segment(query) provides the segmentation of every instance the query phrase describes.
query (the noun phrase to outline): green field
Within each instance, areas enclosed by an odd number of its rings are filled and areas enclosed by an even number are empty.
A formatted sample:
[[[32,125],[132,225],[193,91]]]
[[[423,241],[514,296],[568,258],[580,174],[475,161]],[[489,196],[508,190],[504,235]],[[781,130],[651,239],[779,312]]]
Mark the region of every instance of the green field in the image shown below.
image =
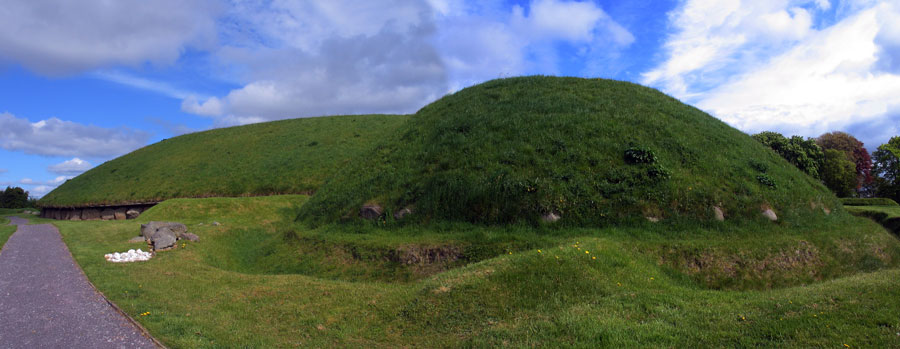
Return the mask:
[[[642,229],[545,229],[520,226],[503,229],[481,229],[482,243],[474,243],[466,226],[447,226],[442,230],[382,230],[360,225],[359,231],[304,230],[300,227],[285,231],[305,196],[279,196],[258,198],[181,199],[163,202],[134,221],[55,222],[71,251],[90,279],[103,293],[171,347],[414,346],[436,347],[549,346],[597,347],[702,345],[706,346],[889,347],[900,345],[900,321],[895,315],[900,309],[900,290],[895,286],[900,258],[900,242],[868,219],[833,215],[821,221],[810,220],[787,227],[756,228],[732,226],[675,230],[652,225]],[[173,220],[184,222],[202,238],[143,263],[115,264],[103,261],[102,254],[141,247],[125,242],[138,233],[140,221]],[[493,256],[440,270],[389,265],[375,257],[384,246],[408,249],[412,246],[451,246],[495,251]],[[295,242],[320,238],[321,256]],[[499,241],[514,241],[497,250]]]
[[[246,196],[313,192],[328,178],[355,156],[389,134],[406,121],[407,116],[379,115],[361,115],[357,116],[338,116],[287,120],[212,130],[189,134],[161,141],[100,165],[68,181],[41,198],[39,204],[45,207],[73,207],[129,203],[154,202],[181,197]]]

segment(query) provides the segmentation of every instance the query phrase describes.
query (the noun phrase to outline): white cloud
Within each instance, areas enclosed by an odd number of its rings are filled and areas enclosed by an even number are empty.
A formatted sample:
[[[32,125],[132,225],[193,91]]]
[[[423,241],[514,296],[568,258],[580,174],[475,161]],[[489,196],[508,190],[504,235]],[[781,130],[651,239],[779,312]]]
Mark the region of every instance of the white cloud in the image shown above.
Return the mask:
[[[190,96],[183,99],[182,110],[194,114],[213,117],[218,125],[331,114],[388,113],[410,112],[446,92],[446,74],[441,60],[429,41],[434,31],[430,6],[424,1],[396,1],[388,4],[341,0],[324,2],[306,1],[238,1],[228,12],[220,33],[226,43],[215,55],[224,65],[240,67],[232,78],[244,85],[224,95],[210,98]]]
[[[47,170],[50,172],[62,175],[77,175],[82,173],[92,168],[94,166],[87,161],[75,157],[69,160],[64,161],[61,163],[49,166],[48,166]]]
[[[811,12],[796,8],[804,2],[772,1],[741,3],[733,0],[721,13],[714,11],[706,19],[701,16],[703,6],[711,4],[701,1],[690,1],[671,16],[680,31],[665,44],[670,58],[645,75],[645,82],[660,86],[667,92],[683,98],[738,128],[752,133],[764,130],[776,130],[784,133],[817,136],[825,132],[844,129],[863,129],[858,123],[878,123],[900,111],[900,63],[900,41],[899,23],[900,7],[885,2],[848,12],[829,27],[813,30]],[[769,39],[774,35],[747,23],[754,18],[769,22],[785,41],[773,46]],[[887,139],[873,139],[866,133],[856,137],[869,144],[877,144]],[[829,8],[831,3],[815,2],[817,8]],[[714,23],[721,15],[727,18],[720,23]],[[694,21],[685,20],[694,15]]]
[[[526,8],[491,2],[452,0],[415,0],[373,3],[344,0],[324,2],[305,1],[239,2],[227,13],[222,36],[227,44],[216,52],[219,61],[239,66],[232,77],[244,86],[221,96],[209,97],[189,96],[182,99],[182,111],[214,118],[218,124],[246,123],[285,118],[337,114],[378,113],[409,113],[451,91],[492,78],[533,73],[558,74],[559,64],[555,45],[561,42],[579,46],[584,57],[606,55],[633,42],[635,38],[594,3],[585,1],[533,0]]]
[[[221,12],[218,4],[212,1],[201,0],[193,1],[167,0],[148,1],[134,0],[101,1],[95,0],[74,1],[30,0],[5,2],[0,13],[0,58],[19,64],[40,73],[54,75],[69,74],[111,65],[138,65],[148,62],[159,64],[169,64],[175,62],[187,47],[207,48],[212,47],[216,39],[215,17]]]
[[[183,90],[166,83],[147,79],[131,75],[119,71],[106,70],[93,72],[91,75],[97,78],[139,89],[147,90],[177,99],[196,98],[196,94],[188,91]]]
[[[108,157],[121,155],[146,144],[149,137],[146,133],[126,128],[105,128],[52,118],[32,123],[28,119],[18,118],[8,113],[0,113],[0,148],[12,151],[21,151],[27,154],[33,154],[49,156]]]
[[[18,182],[24,185],[35,185],[54,186],[54,187],[59,185],[70,179],[74,178],[74,176],[59,176],[51,180],[45,181],[36,181],[30,178],[24,178]]]
[[[219,98],[213,97],[208,98],[204,101],[201,102],[197,96],[188,96],[183,99],[181,106],[181,110],[188,113],[205,116],[221,116],[224,112],[224,106],[222,102]]]
[[[541,37],[553,40],[564,40],[574,42],[591,42],[597,34],[609,35],[616,44],[628,44],[635,40],[629,32],[613,21],[609,17],[603,10],[591,2],[566,2],[555,0],[536,0],[531,3],[530,12],[528,16],[523,15],[524,10],[518,6],[514,6],[512,20],[515,25],[524,26],[521,31],[526,31],[534,37]],[[598,33],[598,29],[602,29],[602,33]]]
[[[765,0],[751,1],[729,0],[690,0],[670,14],[670,21],[676,32],[668,38],[664,46],[667,60],[654,69],[644,73],[644,84],[661,85],[667,91],[682,97],[692,96],[691,86],[700,84],[715,85],[720,83],[743,64],[755,64],[758,60],[762,60],[773,51],[788,47],[805,38],[812,32],[812,15],[799,5],[809,4],[810,0]]]
[[[560,59],[555,45],[564,42],[577,47],[581,57],[587,61],[601,60],[627,46],[635,40],[633,35],[606,14],[602,9],[592,2],[567,2],[555,0],[535,0],[530,3],[528,11],[517,5],[510,9],[479,3],[454,2],[447,6],[450,10],[438,15],[438,31],[435,38],[436,46],[447,67],[450,89],[454,90],[493,78],[529,74],[559,74]],[[586,69],[585,74],[595,73]]]
[[[56,186],[40,185],[32,187],[28,190],[29,196],[36,198],[40,198],[42,197],[51,191],[56,188]]]

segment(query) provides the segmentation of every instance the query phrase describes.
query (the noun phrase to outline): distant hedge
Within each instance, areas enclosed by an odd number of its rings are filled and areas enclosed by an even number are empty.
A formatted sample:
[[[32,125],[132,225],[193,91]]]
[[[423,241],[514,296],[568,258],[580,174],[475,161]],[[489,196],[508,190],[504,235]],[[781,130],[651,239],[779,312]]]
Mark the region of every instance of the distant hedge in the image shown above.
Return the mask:
[[[841,203],[846,206],[900,206],[898,203],[891,199],[887,198],[841,198]]]

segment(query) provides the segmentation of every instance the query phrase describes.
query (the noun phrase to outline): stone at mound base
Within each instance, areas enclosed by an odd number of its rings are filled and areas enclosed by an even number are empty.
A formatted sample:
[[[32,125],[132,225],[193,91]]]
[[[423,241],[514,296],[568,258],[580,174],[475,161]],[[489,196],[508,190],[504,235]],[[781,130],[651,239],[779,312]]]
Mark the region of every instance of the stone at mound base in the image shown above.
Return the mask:
[[[714,217],[716,221],[724,221],[725,219],[723,210],[719,207],[718,206],[714,206],[713,208],[714,212]]]
[[[140,214],[140,211],[133,209],[129,209],[125,212],[126,218],[127,219],[133,219],[137,218]]]
[[[135,243],[146,242],[146,240],[145,238],[141,236],[136,236],[138,237],[134,237],[128,240],[129,243]]]
[[[542,221],[549,223],[552,223],[557,221],[562,217],[554,212],[551,212],[546,214],[541,217]]]
[[[115,219],[115,211],[111,209],[108,208],[103,210],[100,214],[100,218],[103,220],[111,220]]]
[[[373,204],[371,205],[364,205],[360,208],[359,217],[370,220],[375,219],[381,216],[383,211],[382,207]]]
[[[397,220],[399,220],[412,213],[413,212],[411,208],[410,207],[406,207],[394,213],[393,217]]]
[[[125,220],[127,217],[125,208],[118,208],[114,210],[114,219],[117,220]]]
[[[100,219],[100,211],[96,209],[85,209],[82,211],[81,218],[83,220],[95,220]]]
[[[660,218],[651,216],[647,216],[646,219],[651,222],[656,223],[660,221]]]
[[[777,221],[777,216],[775,213],[772,209],[765,209],[762,213],[763,216],[772,221]]]

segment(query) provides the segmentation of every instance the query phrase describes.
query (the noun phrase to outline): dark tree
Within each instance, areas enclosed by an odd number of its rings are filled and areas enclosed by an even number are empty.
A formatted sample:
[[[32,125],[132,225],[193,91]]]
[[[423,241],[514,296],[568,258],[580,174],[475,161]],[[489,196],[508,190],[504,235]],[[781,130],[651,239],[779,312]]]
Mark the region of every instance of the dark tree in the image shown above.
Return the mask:
[[[28,203],[28,192],[23,189],[19,187],[7,187],[0,196],[0,208],[23,208],[27,207]]]

